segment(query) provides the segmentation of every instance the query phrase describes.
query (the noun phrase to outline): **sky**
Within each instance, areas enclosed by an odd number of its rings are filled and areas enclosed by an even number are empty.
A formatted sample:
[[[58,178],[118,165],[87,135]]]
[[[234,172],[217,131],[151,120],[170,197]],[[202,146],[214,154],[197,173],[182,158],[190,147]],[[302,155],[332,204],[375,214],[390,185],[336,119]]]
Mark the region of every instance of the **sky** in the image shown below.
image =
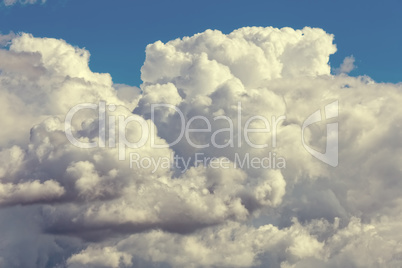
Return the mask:
[[[358,268],[402,267],[402,110],[400,2],[340,1],[202,1],[126,1],[2,0],[0,6],[0,198],[0,268],[198,268],[221,267],[258,268],[354,267]]]
[[[61,38],[74,45],[88,49],[92,55],[90,65],[94,71],[111,73],[114,83],[122,83],[137,86],[141,84],[140,69],[145,59],[145,46],[158,40],[164,42],[184,36],[189,36],[210,29],[218,29],[225,33],[229,33],[235,29],[246,26],[256,26],[291,27],[299,30],[305,26],[324,28],[328,33],[334,34],[338,50],[330,59],[331,66],[338,67],[344,58],[351,55],[355,56],[357,68],[352,75],[367,75],[379,82],[399,82],[402,69],[402,52],[397,44],[401,43],[402,37],[396,33],[402,25],[402,4],[399,0],[376,1],[335,1],[294,1],[290,0],[280,1],[220,1],[119,1],[89,0],[85,1],[71,0],[62,0],[58,1],[48,1],[42,4],[2,6],[0,10],[0,30],[4,35],[10,31],[31,33],[35,36]]]

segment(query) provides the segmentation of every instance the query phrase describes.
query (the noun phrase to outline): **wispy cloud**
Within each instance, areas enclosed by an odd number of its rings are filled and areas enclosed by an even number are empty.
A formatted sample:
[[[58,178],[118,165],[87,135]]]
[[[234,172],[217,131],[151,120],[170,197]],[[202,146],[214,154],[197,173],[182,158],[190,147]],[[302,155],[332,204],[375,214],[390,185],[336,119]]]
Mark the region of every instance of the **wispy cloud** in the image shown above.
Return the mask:
[[[354,65],[355,59],[352,54],[352,56],[345,57],[345,58],[339,68],[337,68],[334,70],[335,74],[347,74],[349,73],[357,67]]]
[[[42,4],[46,2],[46,0],[4,0],[2,1],[5,6],[11,6],[17,4],[25,5],[30,4],[42,3]]]

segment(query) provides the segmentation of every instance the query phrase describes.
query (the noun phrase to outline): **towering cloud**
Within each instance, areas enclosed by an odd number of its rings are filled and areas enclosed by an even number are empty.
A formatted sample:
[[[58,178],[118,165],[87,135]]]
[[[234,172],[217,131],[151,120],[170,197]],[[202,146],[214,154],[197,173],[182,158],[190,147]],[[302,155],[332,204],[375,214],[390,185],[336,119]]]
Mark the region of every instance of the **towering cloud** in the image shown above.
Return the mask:
[[[306,27],[302,30],[249,27],[239,29],[227,35],[212,30],[164,43],[159,41],[147,46],[141,88],[113,84],[109,74],[94,73],[88,68],[89,52],[56,39],[35,37],[25,34],[3,38],[11,41],[9,48],[0,50],[0,102],[2,109],[0,143],[0,267],[307,267],[398,267],[402,264],[400,191],[401,131],[399,104],[402,100],[400,84],[376,83],[368,77],[351,77],[346,75],[353,66],[353,58],[346,60],[337,75],[331,75],[328,57],[336,51],[333,36],[320,29]],[[322,152],[331,137],[326,125],[335,122],[339,124],[339,163],[335,168],[315,158],[304,148],[302,140],[313,149]],[[311,124],[302,131],[305,120],[319,109],[329,120]],[[338,118],[328,118],[334,111],[323,108],[334,101],[339,103]]]

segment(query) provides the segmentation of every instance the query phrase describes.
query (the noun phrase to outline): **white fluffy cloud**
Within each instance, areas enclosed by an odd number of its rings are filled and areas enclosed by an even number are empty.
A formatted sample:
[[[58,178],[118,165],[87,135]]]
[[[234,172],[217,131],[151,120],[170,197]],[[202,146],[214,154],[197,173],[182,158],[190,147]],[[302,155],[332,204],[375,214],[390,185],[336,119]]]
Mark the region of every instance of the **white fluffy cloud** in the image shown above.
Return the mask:
[[[3,38],[11,41],[9,48],[0,50],[0,102],[4,115],[0,119],[0,231],[6,234],[0,244],[0,267],[90,267],[399,267],[402,263],[402,237],[400,233],[401,191],[401,132],[399,104],[402,100],[400,84],[379,84],[366,77],[350,77],[345,74],[353,68],[353,59],[346,60],[338,75],[331,75],[328,57],[336,51],[333,36],[320,29],[306,27],[301,30],[251,27],[239,29],[227,35],[212,30],[164,43],[159,41],[147,46],[141,88],[113,84],[109,74],[94,73],[88,68],[89,52],[72,46],[62,40],[38,38],[25,34]],[[77,148],[66,137],[64,120],[71,108],[80,103],[103,103],[110,105],[105,107],[105,117],[119,138],[124,133],[129,142],[141,141],[143,128],[156,128],[155,144],[166,145],[173,142],[180,133],[181,118],[174,110],[158,106],[152,118],[152,104],[169,104],[178,108],[187,122],[196,116],[209,119],[211,131],[191,133],[171,146],[156,149],[149,138],[140,148],[128,148],[122,153],[123,140],[116,140],[116,147]],[[339,165],[334,168],[314,158],[302,146],[301,127],[310,114],[335,100],[339,101]],[[78,112],[72,120],[71,133],[81,142],[102,142],[99,133],[102,129],[98,112],[86,109]],[[274,154],[287,161],[280,169],[237,165],[238,158],[262,159]],[[306,129],[304,140],[314,148],[325,148],[325,123],[319,123]],[[247,120],[256,115],[261,116],[250,125],[254,128],[265,128],[263,118],[269,119],[271,133],[249,133],[250,142],[268,147],[258,148],[248,143],[243,134]],[[226,163],[224,167],[198,165],[194,157],[198,154]],[[174,156],[189,161],[178,166],[170,166]],[[145,160],[142,166],[134,165],[130,155]],[[137,120],[122,127],[116,122],[130,118]],[[192,128],[205,128],[205,122],[194,120]],[[271,164],[279,158],[265,158]],[[37,247],[25,247],[35,241]],[[234,131],[215,132],[226,128]]]

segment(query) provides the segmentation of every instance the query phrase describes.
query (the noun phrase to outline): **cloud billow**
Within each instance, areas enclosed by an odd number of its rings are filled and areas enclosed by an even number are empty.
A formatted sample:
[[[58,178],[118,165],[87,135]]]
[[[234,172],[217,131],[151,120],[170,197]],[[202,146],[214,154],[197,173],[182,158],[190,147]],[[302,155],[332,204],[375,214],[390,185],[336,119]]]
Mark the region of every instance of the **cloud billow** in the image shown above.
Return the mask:
[[[114,84],[109,74],[93,73],[88,66],[90,54],[87,50],[74,47],[62,40],[34,37],[28,34],[13,36],[9,48],[0,50],[0,103],[4,111],[0,121],[3,130],[0,134],[0,229],[5,235],[0,244],[0,267],[89,267],[347,267],[397,267],[401,265],[400,226],[400,169],[401,131],[399,107],[402,98],[400,84],[376,83],[368,77],[351,77],[346,75],[353,67],[353,61],[347,60],[336,76],[331,74],[328,57],[337,51],[332,36],[321,29],[307,27],[302,29],[247,27],[226,34],[213,30],[163,43],[159,41],[147,46],[145,62],[141,70],[143,83],[140,88]],[[149,139],[139,148],[127,148],[121,153],[122,140],[116,140],[115,146],[110,146],[110,131],[107,145],[86,149],[74,146],[65,134],[65,119],[71,108],[81,103],[99,104],[106,101],[105,117],[109,127],[113,119],[134,118],[144,123],[140,128],[137,122],[126,124],[126,129],[115,128],[118,137],[124,134],[130,142],[141,140],[141,128],[156,129],[155,143],[164,148],[155,148]],[[339,103],[339,165],[335,168],[321,162],[306,151],[301,142],[303,122],[308,116],[336,99]],[[74,114],[70,131],[79,142],[101,144],[99,112],[87,109]],[[244,137],[245,122],[254,115],[269,119],[276,129],[267,133],[252,133],[248,136],[253,144],[269,144],[263,148],[252,146]],[[210,131],[193,133],[171,145],[179,134],[182,117],[187,121],[197,116],[211,121]],[[287,161],[284,168],[243,167],[236,164],[237,159],[266,157],[274,153]],[[190,159],[187,167],[136,166],[130,157],[135,154],[147,160]],[[325,148],[325,125],[317,124],[306,129],[304,138],[314,149]],[[194,158],[196,154],[226,162],[225,168],[197,165]],[[159,104],[168,104],[177,108],[182,115]],[[233,129],[233,137],[229,131],[213,134],[224,128]],[[262,128],[261,121],[255,120],[253,128]],[[39,247],[20,247],[35,242]],[[194,122],[193,128],[206,128]],[[213,146],[215,140],[221,147]]]

